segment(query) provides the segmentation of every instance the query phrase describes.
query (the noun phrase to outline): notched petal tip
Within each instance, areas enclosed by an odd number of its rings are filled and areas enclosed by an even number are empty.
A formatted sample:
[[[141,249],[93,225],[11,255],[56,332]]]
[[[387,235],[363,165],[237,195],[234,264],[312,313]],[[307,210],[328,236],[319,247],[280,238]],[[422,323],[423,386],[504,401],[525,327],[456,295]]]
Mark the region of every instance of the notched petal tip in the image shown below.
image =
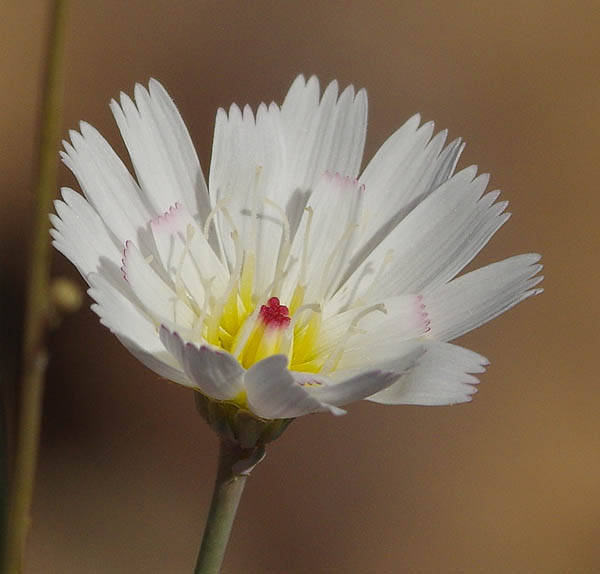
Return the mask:
[[[148,86],[149,92],[151,97],[167,97],[170,101],[171,99],[166,89],[159,80],[151,76],[148,81]]]
[[[176,329],[176,325],[170,326],[164,323],[161,323],[158,329],[159,333],[159,337],[161,341],[167,349],[171,338],[175,339],[178,344],[183,348],[191,344],[185,340],[182,336]],[[200,347],[198,346],[194,346],[197,351]]]
[[[58,213],[60,209],[64,209],[65,202],[61,199],[54,199],[53,202],[54,210]],[[52,222],[52,218],[57,217],[54,213],[50,213],[49,216]]]
[[[232,103],[229,108],[228,115],[229,121],[232,121],[234,118],[241,122],[242,116],[242,112],[240,108],[236,103]]]
[[[222,121],[226,122],[228,118],[228,113],[223,107],[219,107],[217,110],[216,115],[216,123],[220,121]]]
[[[324,171],[320,178],[329,185],[333,185],[343,190],[353,190],[358,189],[361,193],[365,191],[365,184],[360,182],[358,179],[342,174],[338,172]]]
[[[255,117],[254,112],[252,108],[249,104],[245,104],[243,108],[243,117],[244,121],[249,122],[253,124],[255,123]]]
[[[305,75],[303,73],[299,73],[295,78],[292,83],[290,90],[299,84],[302,84],[303,87],[306,83]]]
[[[149,99],[150,96],[146,86],[138,82],[137,81],[134,87],[134,94],[136,102],[139,100],[144,99]]]
[[[98,139],[103,139],[100,133],[93,125],[83,119],[79,124],[79,129],[83,139],[89,139],[93,138]]]
[[[128,113],[134,112],[139,115],[139,112],[133,100],[128,94],[123,91],[121,91],[119,95],[119,107],[122,112],[126,117]]]
[[[122,271],[123,277],[125,281],[129,282],[128,275],[127,277],[128,257],[129,257],[131,248],[134,246],[133,242],[130,240],[126,240],[124,244],[123,251],[122,250],[123,256],[121,260],[122,265],[119,269]]]
[[[357,92],[355,96],[355,102],[358,100],[365,100],[365,102],[368,98],[368,96],[366,88],[362,87],[357,91]]]
[[[457,178],[464,178],[468,183],[472,182],[476,178],[478,169],[478,164],[472,164],[455,173],[452,179]]]
[[[113,115],[121,114],[122,112],[120,104],[115,98],[111,98],[109,102],[109,107],[113,113]],[[124,95],[122,91],[120,95]]]
[[[355,88],[353,84],[348,84],[344,89],[340,95],[339,99],[342,99],[342,97],[347,98],[351,98],[354,102],[355,96]]]
[[[528,253],[530,254],[525,254],[528,255],[530,258],[531,256],[532,263],[536,263],[541,260],[542,257],[541,254],[535,253]],[[539,268],[541,269],[544,266],[540,264]]]
[[[420,132],[430,132],[430,138],[435,129],[435,123],[433,120],[429,120],[425,122],[418,128],[419,133]]]
[[[59,156],[62,162],[66,165],[68,165],[69,159],[69,154],[67,150],[67,146],[72,149],[69,143],[64,140],[63,139],[62,144],[65,149],[64,151],[62,150],[59,151]]]
[[[422,120],[422,117],[420,112],[418,112],[409,117],[409,119],[405,122],[405,126],[407,124],[411,124],[415,125],[415,130],[420,124]]]
[[[163,231],[172,234],[184,230],[185,219],[181,216],[184,214],[184,208],[182,204],[176,201],[168,210],[157,216],[150,221],[150,225],[154,231]]]
[[[260,104],[259,104],[256,112],[256,116],[257,118],[262,117],[262,116],[267,114],[270,107],[270,103],[268,106],[265,102],[260,102]]]
[[[160,324],[159,329],[159,335],[161,336],[161,340],[163,335],[166,336],[172,336],[177,338],[181,340],[180,334],[175,331],[173,331],[163,323],[164,324]]]
[[[308,81],[305,82],[305,86],[308,87],[316,86],[318,90],[319,86],[319,81],[318,77],[314,74],[309,77]]]

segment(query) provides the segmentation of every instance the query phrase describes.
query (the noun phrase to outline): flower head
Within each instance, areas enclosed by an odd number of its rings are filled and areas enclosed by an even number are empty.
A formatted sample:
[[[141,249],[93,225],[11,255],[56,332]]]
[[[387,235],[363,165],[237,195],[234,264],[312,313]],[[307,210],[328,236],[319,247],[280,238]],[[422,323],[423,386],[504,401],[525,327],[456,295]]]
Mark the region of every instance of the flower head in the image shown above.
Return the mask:
[[[165,378],[197,390],[202,401],[221,403],[231,412],[262,419],[289,419],[317,411],[342,412],[342,405],[361,399],[390,404],[447,404],[469,401],[487,361],[481,355],[448,343],[539,291],[539,255],[519,255],[463,275],[457,276],[509,217],[497,191],[485,193],[488,175],[477,175],[475,166],[453,173],[463,146],[459,139],[445,145],[446,131],[433,136],[433,125],[413,116],[387,140],[359,177],[366,131],[367,93],[348,87],[340,95],[335,81],[320,95],[317,79],[295,79],[281,107],[261,104],[256,112],[234,106],[217,113],[208,186],[184,123],[167,92],[153,79],[147,89],[137,84],[134,101],[125,95],[110,104],[135,169],[135,180],[102,136],[86,122],[64,142],[63,162],[74,172],[85,197],[65,187],[52,219],[54,245],[74,263],[89,284],[94,310],[102,321],[139,360]]]

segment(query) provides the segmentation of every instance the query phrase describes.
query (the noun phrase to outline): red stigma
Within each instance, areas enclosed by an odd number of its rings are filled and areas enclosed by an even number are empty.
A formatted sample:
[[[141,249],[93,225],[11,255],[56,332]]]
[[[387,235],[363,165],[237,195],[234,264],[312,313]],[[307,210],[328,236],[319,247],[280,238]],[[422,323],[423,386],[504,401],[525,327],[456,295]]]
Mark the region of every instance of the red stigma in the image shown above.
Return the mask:
[[[288,327],[291,321],[288,307],[280,304],[280,300],[276,297],[272,297],[268,300],[266,305],[262,305],[259,312],[259,317],[266,326],[271,328],[284,329]]]

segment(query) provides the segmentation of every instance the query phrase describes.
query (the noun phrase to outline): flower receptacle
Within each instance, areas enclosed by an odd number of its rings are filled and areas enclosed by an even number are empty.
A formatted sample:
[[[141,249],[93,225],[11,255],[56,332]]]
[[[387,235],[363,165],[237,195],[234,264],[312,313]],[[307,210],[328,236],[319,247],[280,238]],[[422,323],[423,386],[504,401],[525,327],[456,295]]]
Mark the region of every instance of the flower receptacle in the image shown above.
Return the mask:
[[[243,449],[253,449],[264,445],[278,438],[294,419],[290,418],[282,419],[264,419],[257,417],[249,411],[235,404],[224,401],[213,400],[200,392],[194,392],[196,407],[201,416],[206,420],[209,425],[221,438],[239,445]]]

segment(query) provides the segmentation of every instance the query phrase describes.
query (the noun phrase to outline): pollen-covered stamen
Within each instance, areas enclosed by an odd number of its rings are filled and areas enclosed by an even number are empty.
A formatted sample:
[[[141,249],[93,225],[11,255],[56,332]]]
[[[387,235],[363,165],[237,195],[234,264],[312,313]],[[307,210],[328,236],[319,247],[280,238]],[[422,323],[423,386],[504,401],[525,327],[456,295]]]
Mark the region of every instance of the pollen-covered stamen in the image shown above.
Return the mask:
[[[262,305],[259,312],[259,319],[267,328],[276,329],[284,329],[288,327],[291,321],[288,306],[282,305],[277,297],[271,297],[268,301],[266,305]]]

